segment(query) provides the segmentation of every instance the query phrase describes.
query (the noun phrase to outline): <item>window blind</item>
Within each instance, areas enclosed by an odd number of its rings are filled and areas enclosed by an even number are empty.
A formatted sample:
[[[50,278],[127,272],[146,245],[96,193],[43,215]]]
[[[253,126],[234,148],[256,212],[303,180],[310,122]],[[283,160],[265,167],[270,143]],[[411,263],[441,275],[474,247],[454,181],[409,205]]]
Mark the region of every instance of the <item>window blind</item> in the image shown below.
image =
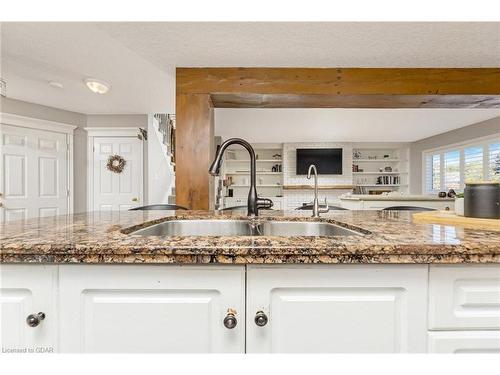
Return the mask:
[[[489,161],[488,170],[489,178],[492,180],[499,181],[500,179],[500,142],[496,142],[496,143],[491,144],[488,146],[489,152]]]
[[[441,179],[440,166],[441,162],[439,153],[432,156],[432,190],[435,191],[440,190],[441,186]]]
[[[476,147],[471,147],[464,149],[464,182],[473,181],[479,181],[483,180],[483,147],[478,146]]]
[[[460,189],[460,154],[459,150],[452,150],[454,151],[444,152],[444,186],[445,190],[454,189]]]

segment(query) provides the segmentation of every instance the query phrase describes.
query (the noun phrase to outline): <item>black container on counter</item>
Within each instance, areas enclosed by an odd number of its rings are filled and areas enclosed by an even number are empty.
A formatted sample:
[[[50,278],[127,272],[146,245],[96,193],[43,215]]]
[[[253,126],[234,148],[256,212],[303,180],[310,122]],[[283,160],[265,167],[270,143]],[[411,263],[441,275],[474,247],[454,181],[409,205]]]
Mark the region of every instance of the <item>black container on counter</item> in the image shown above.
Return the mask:
[[[467,183],[464,192],[464,216],[467,217],[494,219],[500,219],[500,204],[499,200],[500,196],[500,182],[478,182],[476,183]]]

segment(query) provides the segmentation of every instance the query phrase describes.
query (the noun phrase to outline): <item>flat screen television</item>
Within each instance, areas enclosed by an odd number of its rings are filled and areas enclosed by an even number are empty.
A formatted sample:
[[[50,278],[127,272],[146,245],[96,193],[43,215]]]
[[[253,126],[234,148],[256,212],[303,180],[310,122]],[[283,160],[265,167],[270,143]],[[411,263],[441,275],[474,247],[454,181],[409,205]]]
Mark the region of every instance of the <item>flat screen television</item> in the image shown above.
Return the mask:
[[[313,163],[315,165],[319,174],[326,174],[341,175],[343,172],[342,164],[343,159],[342,148],[320,148],[316,149],[296,149],[296,175],[303,175],[307,174],[309,166]]]

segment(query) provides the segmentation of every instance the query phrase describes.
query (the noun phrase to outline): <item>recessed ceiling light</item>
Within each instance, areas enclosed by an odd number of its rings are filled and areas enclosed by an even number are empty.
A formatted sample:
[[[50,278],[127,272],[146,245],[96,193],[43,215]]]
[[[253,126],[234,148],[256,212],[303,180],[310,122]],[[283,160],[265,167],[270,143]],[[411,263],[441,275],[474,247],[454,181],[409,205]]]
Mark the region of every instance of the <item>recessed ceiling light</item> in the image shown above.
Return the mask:
[[[0,79],[0,96],[6,97],[6,81],[4,81],[1,77]]]
[[[48,84],[52,87],[56,88],[61,89],[64,87],[62,83],[55,81],[49,81]]]
[[[92,78],[88,78],[84,80],[84,81],[86,85],[92,92],[100,94],[104,94],[108,92],[110,88],[110,86],[107,82],[100,80]]]

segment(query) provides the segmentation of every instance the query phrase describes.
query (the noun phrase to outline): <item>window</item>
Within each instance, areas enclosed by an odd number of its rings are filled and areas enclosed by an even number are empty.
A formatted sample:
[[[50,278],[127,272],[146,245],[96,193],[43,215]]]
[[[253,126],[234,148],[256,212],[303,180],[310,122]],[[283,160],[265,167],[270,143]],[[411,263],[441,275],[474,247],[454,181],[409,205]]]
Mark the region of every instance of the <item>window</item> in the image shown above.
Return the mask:
[[[440,170],[440,155],[433,155],[432,158],[432,190],[439,190],[441,186],[440,175],[441,177]]]
[[[454,189],[460,189],[460,153],[457,149],[453,151],[449,151],[444,154],[444,162],[445,166],[444,171],[444,181],[445,179],[444,188],[445,190]]]
[[[491,180],[499,181],[500,179],[500,142],[498,142],[489,145],[489,162],[488,171],[490,175]]]
[[[479,146],[480,147],[471,147],[464,149],[464,181],[476,181],[483,180],[483,154],[484,152],[483,147]]]
[[[439,191],[441,186],[441,169],[440,167],[441,163],[441,159],[439,154],[432,155],[427,155],[426,158],[426,190],[429,191]]]
[[[496,180],[500,182],[500,139],[496,136],[484,141],[478,141],[463,145],[428,152],[424,152],[425,162],[424,186],[427,193],[435,193],[439,191],[446,191],[450,189],[459,190],[463,189],[466,181]]]

